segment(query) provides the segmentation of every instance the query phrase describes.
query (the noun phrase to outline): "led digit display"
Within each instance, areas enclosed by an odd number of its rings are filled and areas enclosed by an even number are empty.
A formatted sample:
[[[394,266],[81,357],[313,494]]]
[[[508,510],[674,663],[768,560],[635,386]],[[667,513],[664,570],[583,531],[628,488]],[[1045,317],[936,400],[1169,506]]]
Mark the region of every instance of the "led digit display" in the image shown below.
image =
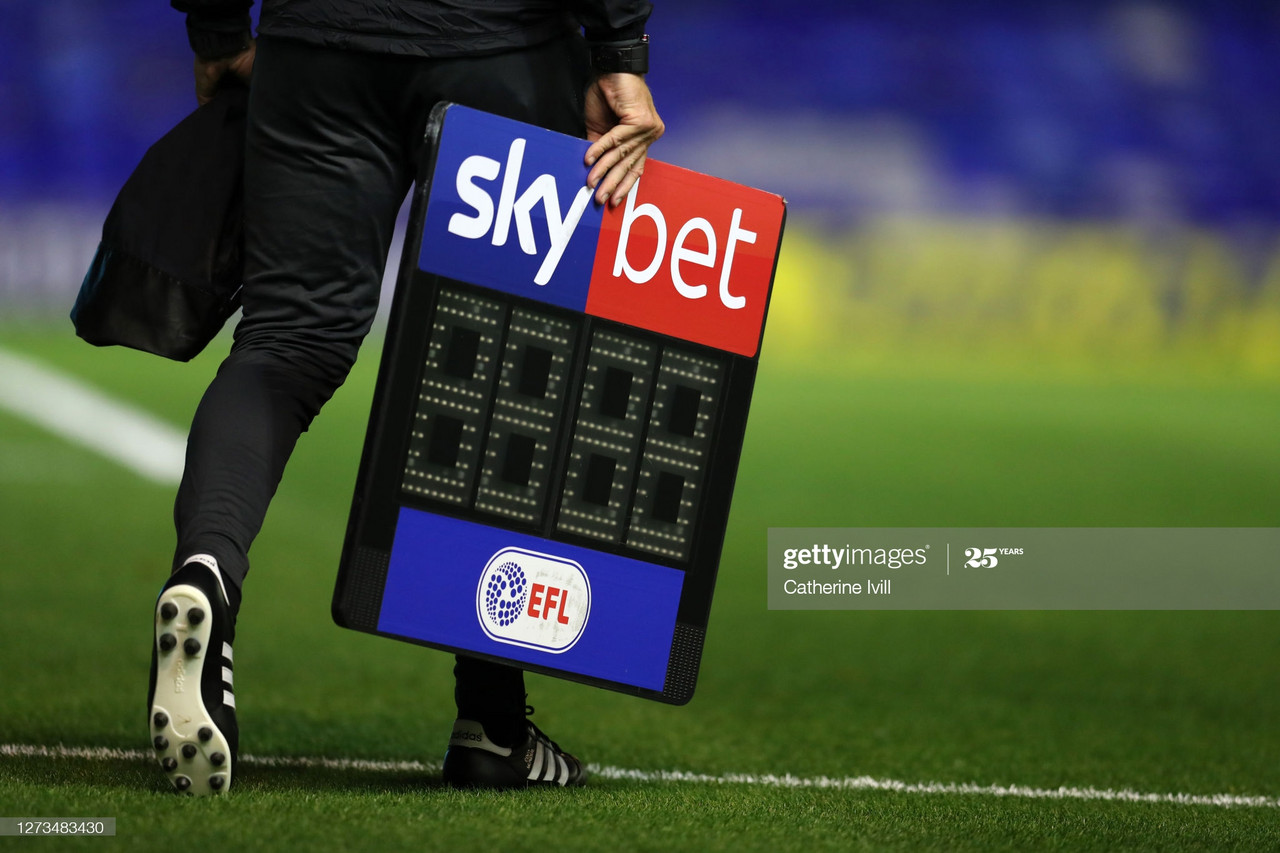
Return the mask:
[[[419,392],[403,483],[406,492],[461,505],[468,504],[476,483],[486,416],[488,412],[507,306],[493,299],[444,290],[440,297]]]
[[[559,437],[567,382],[577,336],[577,324],[519,306],[511,311],[499,378],[495,395],[475,508],[525,523],[536,523],[544,515],[556,441]]]

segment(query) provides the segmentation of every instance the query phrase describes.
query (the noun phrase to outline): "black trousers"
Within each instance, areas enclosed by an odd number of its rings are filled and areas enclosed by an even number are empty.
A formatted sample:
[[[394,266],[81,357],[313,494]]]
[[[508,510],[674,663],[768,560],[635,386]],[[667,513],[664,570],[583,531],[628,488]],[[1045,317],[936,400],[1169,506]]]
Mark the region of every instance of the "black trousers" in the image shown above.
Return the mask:
[[[572,34],[531,48],[485,56],[432,60],[340,50],[269,37],[259,39],[250,96],[245,177],[246,276],[242,319],[236,329],[233,347],[198,406],[189,437],[185,470],[174,507],[178,539],[174,570],[195,553],[214,555],[238,592],[249,569],[248,553],[299,436],[346,377],[374,317],[396,215],[417,171],[426,119],[435,102],[448,100],[579,136],[584,134],[583,104],[588,62],[581,38]],[[515,669],[459,657],[457,698],[462,715],[524,713],[523,673]]]

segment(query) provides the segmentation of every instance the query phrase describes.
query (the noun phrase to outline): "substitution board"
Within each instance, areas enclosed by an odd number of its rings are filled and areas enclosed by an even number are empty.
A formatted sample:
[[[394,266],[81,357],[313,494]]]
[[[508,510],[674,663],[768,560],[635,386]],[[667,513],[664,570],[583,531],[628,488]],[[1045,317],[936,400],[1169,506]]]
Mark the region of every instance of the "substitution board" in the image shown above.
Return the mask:
[[[781,197],[651,160],[627,200],[613,209],[598,205],[586,185],[585,141],[456,105],[440,104],[427,128],[428,151],[415,193],[334,599],[334,619],[343,626],[673,703],[688,702],[696,681],[785,215]]]

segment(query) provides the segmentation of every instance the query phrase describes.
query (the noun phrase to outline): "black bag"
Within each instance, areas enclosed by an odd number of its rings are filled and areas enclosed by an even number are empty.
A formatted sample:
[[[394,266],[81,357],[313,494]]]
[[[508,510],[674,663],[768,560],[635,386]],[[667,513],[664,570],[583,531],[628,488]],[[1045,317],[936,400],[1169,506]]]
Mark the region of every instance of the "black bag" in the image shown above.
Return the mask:
[[[102,239],[70,315],[78,336],[97,346],[121,345],[188,362],[203,349],[237,308],[243,276],[242,188],[247,90],[243,85],[222,86],[211,102],[198,108],[151,147],[120,191],[104,224]]]

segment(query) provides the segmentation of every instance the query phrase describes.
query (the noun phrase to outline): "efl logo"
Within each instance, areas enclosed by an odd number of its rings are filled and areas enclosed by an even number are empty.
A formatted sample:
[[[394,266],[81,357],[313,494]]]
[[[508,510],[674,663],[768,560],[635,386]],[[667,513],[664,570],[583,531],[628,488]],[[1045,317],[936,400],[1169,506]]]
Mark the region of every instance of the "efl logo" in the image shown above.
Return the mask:
[[[485,634],[495,641],[557,654],[569,650],[583,634],[589,616],[591,601],[590,584],[581,564],[554,556],[517,548],[504,548],[491,557],[482,573],[477,590],[477,616]]]
[[[777,196],[652,160],[623,206],[607,210],[594,202],[586,186],[585,141],[454,105],[447,113],[434,169],[419,265],[424,270],[747,356],[757,354],[786,204]]]

